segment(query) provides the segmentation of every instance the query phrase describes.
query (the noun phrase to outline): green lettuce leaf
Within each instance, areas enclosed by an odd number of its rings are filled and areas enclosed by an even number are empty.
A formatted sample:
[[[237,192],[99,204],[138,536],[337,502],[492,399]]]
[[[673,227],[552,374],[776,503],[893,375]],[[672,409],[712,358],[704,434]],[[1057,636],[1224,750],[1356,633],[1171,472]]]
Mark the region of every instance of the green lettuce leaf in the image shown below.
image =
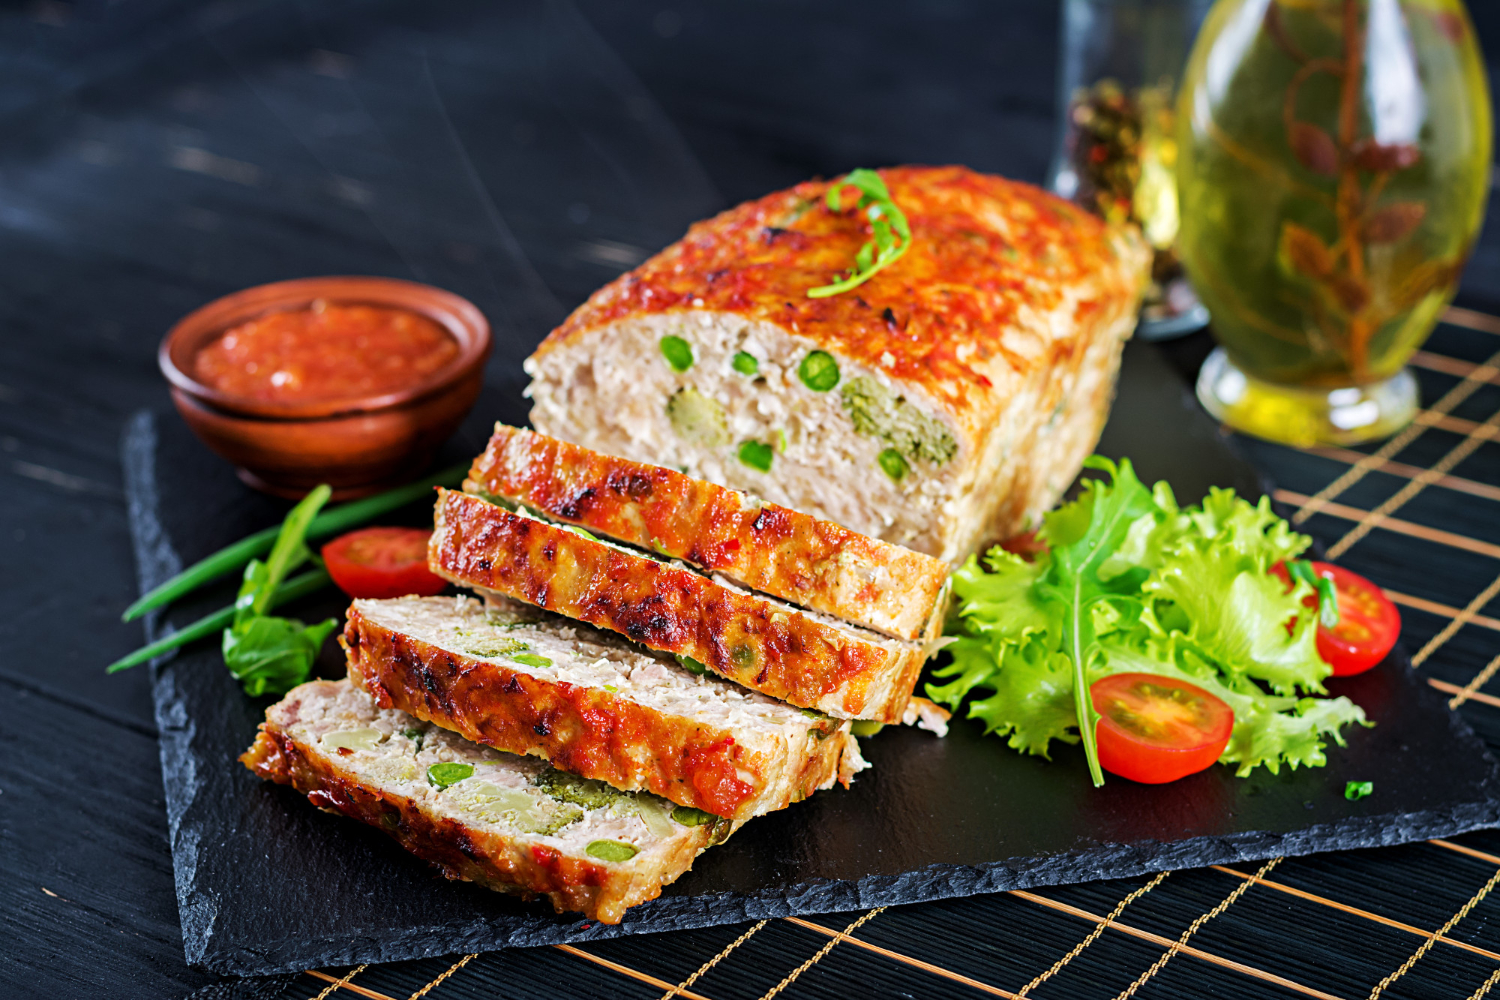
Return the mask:
[[[1233,571],[1211,553],[1188,551],[1170,557],[1145,585],[1148,594],[1170,600],[1187,620],[1186,638],[1227,674],[1265,680],[1277,694],[1292,695],[1299,691],[1323,693],[1322,680],[1332,672],[1316,651],[1316,616],[1294,604],[1289,608],[1285,586],[1277,576],[1253,571]],[[1298,598],[1311,589],[1301,584],[1291,595]]]
[[[985,722],[986,730],[1006,737],[1011,748],[1048,757],[1048,747],[1053,738],[1076,744],[1077,713],[1073,695],[1072,663],[1066,657],[1040,639],[1025,638],[1015,641],[962,637],[947,647],[954,660],[936,673],[955,678],[946,685],[927,685],[929,698],[957,707],[975,687],[988,688],[991,695],[971,701],[968,716]]]
[[[1201,507],[1166,516],[1147,546],[1153,571],[1142,587],[1146,594],[1171,601],[1187,622],[1186,635],[1206,657],[1228,673],[1266,681],[1277,694],[1324,693],[1322,682],[1332,671],[1316,652],[1316,618],[1301,607],[1301,599],[1313,591],[1301,582],[1288,593],[1284,582],[1269,571],[1276,563],[1295,558],[1309,543],[1270,510],[1268,497],[1253,506],[1229,490],[1214,489]]]
[[[969,714],[1020,751],[1046,756],[1052,740],[1083,742],[1096,785],[1100,780],[1092,737],[1097,718],[1089,698],[1077,695],[1102,676],[1124,672],[1153,673],[1191,681],[1225,701],[1235,712],[1235,730],[1221,760],[1243,776],[1258,767],[1322,766],[1326,739],[1341,743],[1343,726],[1366,723],[1363,712],[1346,698],[1311,698],[1331,671],[1315,652],[1316,622],[1300,602],[1310,591],[1304,583],[1289,589],[1270,568],[1303,552],[1310,542],[1273,513],[1266,498],[1252,505],[1228,490],[1213,490],[1200,506],[1180,508],[1165,482],[1147,490],[1126,460],[1116,465],[1096,457],[1087,463],[1109,477],[1086,481],[1078,499],[1048,514],[1038,535],[1049,547],[1032,562],[995,547],[981,561],[972,557],[954,575],[955,612],[949,623],[951,662],[933,672],[946,683],[927,685],[928,696],[957,710],[967,700]]]
[[[1031,593],[1044,567],[1041,563],[1032,563],[996,546],[984,557],[988,572],[981,568],[976,557],[972,556],[953,575],[953,589],[959,600],[959,611],[971,631],[1001,638],[1019,639],[1032,632],[1045,630],[1056,625],[1044,603]]]

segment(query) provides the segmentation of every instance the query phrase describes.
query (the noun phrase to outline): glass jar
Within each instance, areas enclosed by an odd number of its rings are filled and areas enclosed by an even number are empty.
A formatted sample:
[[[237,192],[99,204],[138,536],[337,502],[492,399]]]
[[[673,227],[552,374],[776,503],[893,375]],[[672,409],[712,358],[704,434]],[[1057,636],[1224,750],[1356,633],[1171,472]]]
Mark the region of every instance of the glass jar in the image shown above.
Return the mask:
[[[1482,221],[1490,180],[1491,112],[1484,67],[1471,23],[1460,0],[1219,0],[1202,29],[1189,63],[1178,104],[1180,255],[1200,297],[1209,308],[1219,346],[1200,372],[1198,395],[1210,412],[1237,429],[1290,444],[1351,443],[1388,435],[1412,420],[1418,405],[1415,380],[1403,366],[1432,330],[1451,298]]]
[[[1060,124],[1049,182],[1051,190],[1114,223],[1135,222],[1154,249],[1152,283],[1144,299],[1137,335],[1145,339],[1160,339],[1201,328],[1209,317],[1183,275],[1174,247],[1179,223],[1175,170],[1176,158],[1175,95],[1193,38],[1211,0],[1063,0],[1058,89]]]

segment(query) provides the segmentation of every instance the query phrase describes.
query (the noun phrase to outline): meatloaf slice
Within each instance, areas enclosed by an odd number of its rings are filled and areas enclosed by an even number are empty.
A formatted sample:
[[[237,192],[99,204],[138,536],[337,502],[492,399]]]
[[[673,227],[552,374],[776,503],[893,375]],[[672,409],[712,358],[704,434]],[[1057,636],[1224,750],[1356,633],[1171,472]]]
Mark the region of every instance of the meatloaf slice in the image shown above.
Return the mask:
[[[381,707],[393,707],[499,750],[538,756],[567,771],[629,791],[647,790],[675,802],[739,822],[800,800],[863,766],[848,722],[805,712],[708,675],[699,675],[610,634],[520,604],[517,612],[487,607],[470,597],[409,598],[353,601],[342,637],[352,681],[369,691]]]
[[[622,792],[554,770],[542,761],[484,748],[394,709],[384,708],[347,680],[304,683],[268,710],[253,746],[239,759],[256,775],[302,791],[315,806],[374,825],[451,878],[469,880],[500,891],[547,897],[558,912],[576,911],[605,923],[618,923],[626,908],[652,899],[689,868],[698,853],[727,836],[735,824],[674,805],[651,795]]]
[[[692,227],[683,239],[596,292],[543,342],[527,362],[532,425],[545,434],[605,453],[667,466],[955,563],[987,541],[1031,527],[1070,483],[1097,440],[1111,400],[1122,344],[1132,330],[1151,254],[1134,229],[1120,230],[1033,186],[954,167],[896,167],[878,172],[912,227],[910,251],[855,289],[818,299],[807,292],[841,278],[871,235],[867,218],[846,195],[840,212],[827,206],[828,182],[810,182],[751,201]]]
[[[551,519],[569,523],[722,574],[745,587],[903,639],[933,638],[942,628],[949,567],[935,558],[856,533],[839,525],[665,468],[609,456],[541,434],[498,424],[484,453],[475,460],[464,488],[469,492],[493,495],[531,507]]]
[[[458,585],[494,592],[621,634],[652,649],[687,657],[736,682],[777,699],[837,717],[899,722],[926,657],[926,645],[891,638],[739,589],[724,581],[577,533],[581,531],[511,512],[477,497],[441,489],[429,549],[429,568]]]

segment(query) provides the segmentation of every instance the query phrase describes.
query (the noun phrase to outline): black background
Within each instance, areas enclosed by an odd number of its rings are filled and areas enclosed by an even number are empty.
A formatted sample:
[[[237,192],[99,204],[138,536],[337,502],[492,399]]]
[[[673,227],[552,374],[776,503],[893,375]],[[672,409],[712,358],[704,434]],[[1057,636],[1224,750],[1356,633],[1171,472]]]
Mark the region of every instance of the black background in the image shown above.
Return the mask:
[[[116,619],[136,589],[117,450],[128,414],[164,402],[154,345],[174,319],[216,296],[264,281],[321,273],[385,274],[435,282],[470,298],[491,317],[500,335],[485,399],[465,432],[476,447],[480,425],[495,417],[521,419],[519,357],[586,293],[708,212],[809,176],[898,161],[953,162],[1040,182],[1051,150],[1057,12],[1054,4],[1013,2],[631,4],[143,3],[0,3],[0,483],[1,689],[10,707],[0,725],[0,968],[10,996],[178,996],[212,979],[182,962],[148,681],[144,671],[106,679],[101,666],[140,644],[140,630]],[[1462,301],[1480,308],[1500,303],[1500,241],[1492,221],[1470,265]],[[1500,8],[1474,7],[1481,39],[1500,39]]]

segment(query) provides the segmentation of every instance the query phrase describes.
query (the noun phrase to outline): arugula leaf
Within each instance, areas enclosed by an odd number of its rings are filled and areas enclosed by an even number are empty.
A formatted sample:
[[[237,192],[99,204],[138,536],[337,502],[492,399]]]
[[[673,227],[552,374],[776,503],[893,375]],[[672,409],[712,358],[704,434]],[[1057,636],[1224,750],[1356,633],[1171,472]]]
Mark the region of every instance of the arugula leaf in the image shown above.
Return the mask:
[[[950,623],[952,662],[934,672],[948,683],[927,685],[927,695],[956,709],[969,698],[969,713],[1018,750],[1046,756],[1052,739],[1083,743],[1096,785],[1102,780],[1091,741],[1097,716],[1087,695],[1089,684],[1113,673],[1140,672],[1178,677],[1217,695],[1235,711],[1235,728],[1222,759],[1242,776],[1259,766],[1322,766],[1326,738],[1343,745],[1340,729],[1351,723],[1367,724],[1362,711],[1345,698],[1308,698],[1299,695],[1320,692],[1331,669],[1315,654],[1316,623],[1299,611],[1310,587],[1300,582],[1290,591],[1270,567],[1293,560],[1309,544],[1271,511],[1267,499],[1252,505],[1228,490],[1213,490],[1200,506],[1180,509],[1165,482],[1148,491],[1128,464],[1093,458],[1087,466],[1107,472],[1109,480],[1087,480],[1079,499],[1048,514],[1038,536],[1047,546],[1033,563],[995,547],[981,561],[972,557],[953,575],[956,612]]]
[[[830,187],[826,197],[827,207],[836,212],[842,211],[842,190],[850,185],[861,192],[856,209],[863,209],[871,227],[872,239],[863,244],[856,254],[855,265],[842,279],[831,284],[810,289],[805,293],[811,298],[828,297],[855,288],[901,257],[910,249],[912,238],[910,227],[904,214],[891,198],[887,187],[878,173],[866,168],[857,168]]]
[[[308,526],[332,493],[327,485],[319,485],[289,512],[265,563],[255,558],[247,565],[235,603],[233,623],[223,632],[222,652],[227,668],[243,685],[247,695],[282,694],[306,679],[322,644],[338,623],[332,618],[308,627],[299,620],[266,616],[277,589],[287,574],[309,560],[321,566],[321,562],[304,543]]]
[[[1063,651],[1072,664],[1077,721],[1094,785],[1103,785],[1103,773],[1098,762],[1095,735],[1098,717],[1088,690],[1087,668],[1097,649],[1093,606],[1113,599],[1120,593],[1112,587],[1120,577],[1102,580],[1097,573],[1110,554],[1122,545],[1136,520],[1151,513],[1154,503],[1151,495],[1135,475],[1128,459],[1118,465],[1096,455],[1086,461],[1084,467],[1107,470],[1114,481],[1111,488],[1097,479],[1085,481],[1083,494],[1074,504],[1047,515],[1038,537],[1050,547],[1050,565],[1034,588],[1041,600],[1053,602],[1063,619]]]

